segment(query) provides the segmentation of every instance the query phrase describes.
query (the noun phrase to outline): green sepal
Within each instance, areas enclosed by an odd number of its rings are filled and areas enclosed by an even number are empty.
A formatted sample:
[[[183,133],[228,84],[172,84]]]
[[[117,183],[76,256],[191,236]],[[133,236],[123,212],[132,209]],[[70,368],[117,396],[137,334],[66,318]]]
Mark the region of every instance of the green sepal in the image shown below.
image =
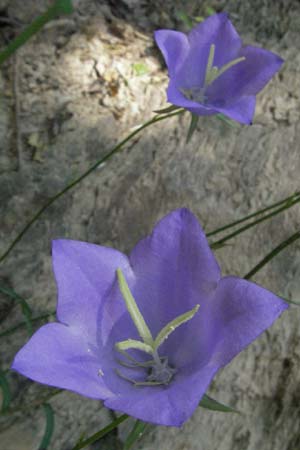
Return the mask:
[[[180,109],[182,108],[175,105],[171,105],[171,106],[158,110],[156,110],[152,111],[158,114],[167,114],[175,111]]]
[[[154,350],[157,350],[158,348],[168,337],[175,329],[184,323],[192,319],[197,312],[200,306],[198,303],[194,308],[179,316],[174,319],[167,324],[158,334],[154,341]]]
[[[140,341],[132,339],[128,339],[128,340],[121,341],[116,343],[115,346],[117,350],[123,351],[131,349],[135,349],[143,351],[152,355],[153,354],[153,350],[152,346],[149,345]]]
[[[131,431],[127,437],[124,446],[123,450],[130,450],[133,446],[142,436],[146,429],[148,425],[147,423],[143,422],[140,420],[136,420],[136,421]]]
[[[222,121],[228,125],[233,128],[235,128],[239,125],[236,122],[230,119],[224,115],[220,113],[216,115],[216,118]]]
[[[190,143],[189,142],[197,127],[198,122],[199,118],[199,116],[195,114],[191,113],[191,119],[190,124],[187,135],[186,142],[186,143]]]
[[[222,412],[227,413],[236,413],[240,414],[241,413],[237,410],[229,406],[223,404],[219,402],[205,394],[204,394],[199,404],[200,407],[214,411]]]
[[[280,298],[286,302],[286,303],[298,306],[300,306],[300,302],[293,301],[289,299],[281,297]]]
[[[117,276],[119,284],[119,287],[125,301],[127,309],[138,331],[140,336],[147,345],[152,346],[153,344],[153,339],[150,331],[141,313],[133,296],[132,295],[125,278],[120,267],[117,270]]]

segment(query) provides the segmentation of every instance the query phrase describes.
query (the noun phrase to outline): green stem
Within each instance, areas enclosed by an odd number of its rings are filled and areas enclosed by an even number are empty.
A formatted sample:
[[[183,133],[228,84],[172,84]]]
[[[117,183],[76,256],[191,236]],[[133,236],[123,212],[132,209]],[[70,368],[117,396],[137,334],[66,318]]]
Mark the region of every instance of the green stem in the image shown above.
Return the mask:
[[[137,128],[119,143],[102,158],[93,165],[85,172],[68,185],[62,190],[52,197],[46,203],[32,218],[26,225],[7,249],[0,257],[0,263],[4,260],[15,246],[29,229],[39,218],[43,213],[46,210],[57,200],[74,187],[80,182],[93,172],[96,168],[108,160],[115,154],[131,139],[141,131],[146,128],[153,124],[171,117],[181,114],[184,110],[180,110],[173,113],[164,115],[165,116],[157,115]]]
[[[78,443],[72,450],[79,450],[95,442],[106,435],[107,434],[114,429],[120,424],[127,419],[128,419],[129,415],[123,414],[111,423],[101,430],[91,436],[87,439]]]
[[[69,0],[67,1],[57,0],[46,12],[38,17],[19,35],[0,53],[0,65],[14,53],[17,49],[23,45],[34,35],[39,32],[42,27],[48,22],[54,19],[57,15],[62,14],[66,14],[72,12],[72,4]]]
[[[288,205],[289,206],[291,202],[300,196],[300,192],[297,192],[293,194],[293,195],[286,198],[269,206],[255,212],[243,217],[243,218],[237,220],[226,225],[216,229],[207,233],[206,232],[206,237],[210,237],[214,235],[224,231],[228,229],[246,221],[256,216],[264,213],[268,211],[284,204]]]
[[[249,279],[251,278],[272,259],[283,250],[288,246],[300,238],[300,231],[297,231],[297,232],[281,243],[276,247],[268,254],[252,269],[244,276],[245,279]]]
[[[300,196],[294,200],[289,202],[281,207],[270,213],[254,221],[249,224],[245,225],[237,230],[233,232],[221,239],[212,243],[210,246],[214,249],[220,248],[223,244],[227,241],[258,224],[280,213],[281,212],[290,208],[296,204],[300,202]]]
[[[29,325],[25,322],[20,322],[14,326],[0,333],[0,338],[13,334],[16,330],[17,331],[25,326],[29,327],[27,326]],[[48,319],[50,317],[55,315],[55,311],[51,312],[53,313],[46,313],[42,315],[38,316],[34,318],[31,318],[31,324],[44,320]]]

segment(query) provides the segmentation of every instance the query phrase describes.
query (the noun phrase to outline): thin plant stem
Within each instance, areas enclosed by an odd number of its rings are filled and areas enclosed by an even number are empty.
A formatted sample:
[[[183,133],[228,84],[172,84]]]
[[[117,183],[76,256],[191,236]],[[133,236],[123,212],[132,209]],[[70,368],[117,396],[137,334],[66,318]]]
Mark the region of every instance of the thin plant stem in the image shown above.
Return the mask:
[[[23,45],[33,36],[40,31],[43,26],[50,21],[54,19],[57,15],[62,14],[67,14],[72,12],[72,5],[70,1],[57,0],[46,12],[38,17],[19,35],[0,53],[0,65],[14,53],[17,49]]]
[[[298,231],[295,233],[287,239],[282,242],[276,247],[268,254],[252,269],[243,277],[246,279],[250,279],[272,259],[288,246],[290,245],[298,239],[300,238],[300,231]]]
[[[300,197],[300,192],[297,192],[292,195],[280,201],[270,205],[262,209],[243,217],[242,218],[211,231],[207,233],[206,234],[207,238],[222,232],[230,228],[240,224],[256,216],[264,213],[268,211],[284,204],[288,205],[294,200],[296,200],[296,198]]]
[[[111,423],[101,430],[97,432],[84,441],[80,441],[72,450],[78,450],[82,449],[98,440],[103,437],[114,429],[118,427],[119,423],[120,424],[129,418],[128,414],[123,414]]]
[[[289,202],[281,207],[270,213],[244,226],[233,232],[221,239],[210,244],[211,248],[216,249],[221,247],[229,240],[233,238],[247,230],[270,218],[275,216],[281,212],[290,208],[296,204],[300,202],[300,196],[294,200]]]
[[[98,167],[102,164],[107,161],[115,154],[120,151],[123,146],[130,140],[144,129],[155,123],[180,114],[185,111],[181,110],[169,114],[163,115],[157,115],[153,118],[138,127],[125,138],[114,147],[102,158],[95,163],[90,168],[77,178],[66,186],[59,192],[48,200],[36,213],[32,218],[25,226],[9,246],[5,252],[1,255],[0,259],[0,263],[4,260],[15,246],[21,239],[24,235],[30,228],[49,207],[57,200],[74,187],[94,171]]]

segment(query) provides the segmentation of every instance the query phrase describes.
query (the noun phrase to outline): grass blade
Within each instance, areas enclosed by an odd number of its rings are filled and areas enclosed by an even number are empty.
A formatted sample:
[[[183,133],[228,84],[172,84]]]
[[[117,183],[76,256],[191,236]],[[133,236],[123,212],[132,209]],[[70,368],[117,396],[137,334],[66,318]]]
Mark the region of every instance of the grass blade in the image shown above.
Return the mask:
[[[3,396],[2,401],[1,412],[4,413],[9,407],[11,400],[11,395],[10,391],[9,384],[5,375],[1,370],[0,373],[0,385],[2,390],[2,394]]]
[[[31,336],[33,332],[32,321],[31,322],[32,311],[26,300],[18,294],[13,290],[9,288],[1,286],[0,287],[0,292],[15,300],[16,302],[20,304],[21,308],[24,317],[26,328],[27,326],[28,335]]]
[[[54,430],[54,426],[55,422],[54,417],[54,413],[53,409],[50,404],[44,402],[43,406],[45,414],[46,421],[46,425],[45,432],[39,447],[38,450],[47,450],[49,447]]]
[[[68,14],[73,11],[72,4],[71,0],[57,0],[45,13],[39,16],[19,35],[0,53],[0,65],[16,52],[17,49],[25,44],[30,38],[36,34],[43,28],[45,24],[54,19],[57,15],[62,14]]]

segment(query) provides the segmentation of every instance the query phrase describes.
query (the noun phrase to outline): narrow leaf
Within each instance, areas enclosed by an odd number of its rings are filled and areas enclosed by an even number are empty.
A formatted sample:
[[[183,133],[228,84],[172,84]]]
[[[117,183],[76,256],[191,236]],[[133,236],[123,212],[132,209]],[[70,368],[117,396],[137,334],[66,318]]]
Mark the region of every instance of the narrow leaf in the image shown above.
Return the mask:
[[[43,406],[45,414],[46,421],[46,425],[45,432],[39,447],[39,450],[47,450],[49,447],[50,443],[54,430],[54,413],[53,409],[50,404],[44,402]]]
[[[187,312],[177,317],[171,321],[160,331],[155,339],[154,344],[154,349],[157,349],[168,337],[174,330],[184,323],[192,319],[197,312],[200,306],[199,304],[194,307],[194,308]]]
[[[191,114],[191,120],[188,132],[187,134],[186,143],[190,143],[189,142],[197,127],[198,119],[199,121],[199,116],[195,115],[196,114]]]
[[[205,394],[204,395],[199,404],[200,407],[214,411],[225,412],[238,413],[240,412],[231,407],[223,404],[219,402]]]
[[[85,440],[77,443],[73,449],[71,450],[80,450],[97,441],[114,429],[118,427],[119,424],[126,420],[129,416],[125,414],[123,414],[108,425],[102,429]]]
[[[2,397],[3,395],[2,402],[1,411],[2,413],[6,411],[8,408],[10,404],[11,399],[11,395],[9,385],[7,379],[5,375],[1,370],[0,373],[0,384],[2,391]]]
[[[149,345],[140,341],[138,341],[133,339],[129,339],[116,343],[115,345],[118,350],[122,351],[130,349],[136,349],[152,354],[153,352],[153,348]]]
[[[132,449],[133,445],[141,438],[146,429],[148,425],[148,424],[137,419],[131,431],[126,439],[123,450],[128,450]]]
[[[124,299],[129,313],[138,331],[140,336],[146,344],[153,345],[153,339],[150,331],[137,305],[135,300],[132,295],[121,269],[117,269],[117,274],[119,285],[119,287]]]
[[[6,295],[15,300],[20,304],[29,336],[31,336],[33,331],[31,319],[32,313],[32,311],[26,300],[18,294],[12,289],[2,286],[0,286],[0,292],[1,292]]]
[[[300,302],[292,301],[292,300],[281,297],[284,301],[288,303],[293,305],[300,306]]]

